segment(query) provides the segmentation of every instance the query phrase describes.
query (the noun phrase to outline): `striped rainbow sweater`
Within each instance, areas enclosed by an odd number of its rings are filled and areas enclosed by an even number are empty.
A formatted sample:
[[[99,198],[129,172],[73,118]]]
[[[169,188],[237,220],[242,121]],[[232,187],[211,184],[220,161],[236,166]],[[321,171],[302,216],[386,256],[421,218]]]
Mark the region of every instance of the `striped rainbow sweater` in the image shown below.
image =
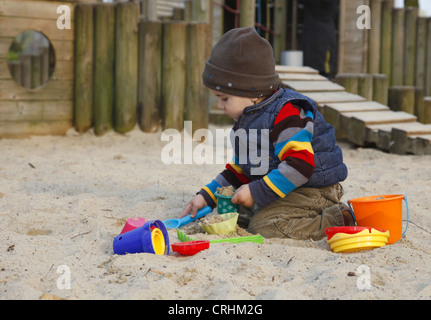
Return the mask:
[[[232,161],[226,165],[225,170],[218,175],[213,181],[201,189],[199,193],[203,195],[208,205],[215,208],[216,202],[215,191],[220,187],[231,185],[236,189],[242,185],[248,183],[253,197],[259,208],[262,208],[279,198],[283,198],[290,192],[306,183],[312,175],[314,170],[314,154],[311,142],[313,137],[314,119],[312,111],[303,109],[288,102],[281,109],[275,118],[269,137],[273,147],[271,156],[278,158],[278,167],[268,171],[264,176],[253,176],[244,174],[242,165],[238,163],[238,159],[234,156]]]

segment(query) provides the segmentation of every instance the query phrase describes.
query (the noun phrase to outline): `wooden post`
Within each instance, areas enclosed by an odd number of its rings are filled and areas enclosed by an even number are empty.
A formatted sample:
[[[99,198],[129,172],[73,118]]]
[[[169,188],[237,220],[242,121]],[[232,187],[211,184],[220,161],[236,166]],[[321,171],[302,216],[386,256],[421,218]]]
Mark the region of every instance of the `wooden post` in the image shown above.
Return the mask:
[[[22,65],[20,60],[16,61],[9,61],[8,64],[10,72],[12,76],[15,80],[17,83],[21,85],[22,79],[21,81],[22,75]]]
[[[427,96],[431,96],[431,61],[429,58],[431,55],[431,18],[427,18],[427,27],[426,50],[426,57],[429,57],[426,59],[425,84],[425,89],[424,94]]]
[[[392,77],[392,32],[393,28],[392,21],[392,12],[394,4],[394,0],[383,0],[382,2],[381,15],[382,13],[381,24],[381,54],[380,73],[387,75],[388,79],[388,85],[391,85]]]
[[[139,10],[139,3],[127,2],[129,3],[118,3],[116,6],[116,19],[115,48],[115,87],[114,124],[114,128],[116,132],[124,133],[132,130],[136,124],[137,110],[137,94],[138,72],[138,32]]]
[[[115,43],[115,5],[110,3],[100,3],[95,6],[94,41],[94,93],[93,97],[94,101],[94,115],[93,119],[94,125],[94,131],[96,135],[101,135],[112,129],[113,125],[114,91],[114,75]]]
[[[255,11],[256,9],[255,0],[240,0],[240,19],[239,26],[242,27],[254,27],[255,25]]]
[[[404,60],[403,81],[403,85],[412,86],[416,85],[415,84],[416,56],[416,44],[418,9],[411,7],[406,9],[405,16],[405,35]]]
[[[389,88],[388,104],[392,111],[404,111],[413,115],[414,113],[415,88],[410,86],[393,86]]]
[[[384,105],[388,105],[388,79],[387,75],[383,74],[373,74],[373,98],[372,100],[380,103]]]
[[[154,132],[158,130],[160,126],[161,116],[161,88],[162,66],[162,23],[158,21],[141,20],[139,24],[139,69],[138,80],[138,123],[141,130],[145,132]]]
[[[370,74],[360,74],[358,78],[358,95],[359,95],[365,98],[370,101],[373,100],[373,76]]]
[[[286,50],[286,36],[287,28],[286,24],[287,10],[287,1],[281,0],[274,0],[274,29],[277,34],[278,35],[274,35],[273,41],[274,53],[274,57],[277,64],[281,64],[281,52]]]
[[[187,38],[186,46],[187,50],[186,73],[186,87],[184,120],[188,121],[188,120],[192,121],[193,132],[189,132],[192,134],[198,129],[204,128],[208,128],[209,116],[209,91],[202,83],[202,74],[204,67],[205,61],[209,58],[211,46],[211,29],[209,24],[205,23],[189,23],[187,26]]]
[[[423,114],[423,119],[422,123],[427,124],[431,124],[431,97],[426,97],[424,98],[424,102],[423,109],[424,107]]]
[[[368,56],[368,73],[379,73],[380,71],[381,34],[381,16],[382,0],[371,0],[370,3],[371,17],[372,25],[369,31]]]
[[[337,83],[345,88],[347,92],[355,94],[359,93],[358,92],[358,74],[337,74],[334,80]]]
[[[419,122],[423,122],[424,116],[424,91],[422,87],[415,87],[415,93],[414,110],[414,114],[416,115]]]
[[[184,122],[185,85],[186,77],[186,71],[185,67],[186,61],[186,24],[183,22],[175,22],[165,22],[163,25],[162,82],[162,129],[171,128],[179,130],[183,130]]]
[[[31,78],[32,62],[31,55],[24,54],[20,54],[19,59],[21,63],[21,73],[22,71],[21,77],[21,81],[20,85],[26,88],[31,88]]]
[[[44,84],[48,81],[50,76],[49,69],[50,68],[49,63],[49,47],[42,47],[40,48],[42,57],[41,58],[41,83]]]
[[[417,37],[416,60],[415,84],[415,86],[425,88],[425,81],[426,61],[427,63],[426,56],[426,46],[427,24],[427,17],[419,17],[417,21]]]
[[[394,8],[393,11],[393,28],[392,51],[392,75],[391,86],[402,86],[403,84],[404,56],[404,51],[405,35],[404,31],[405,25],[405,8]]]
[[[93,94],[93,4],[77,4],[75,11],[75,94],[74,119],[75,129],[79,132],[83,132],[91,128],[92,124]]]
[[[33,89],[37,88],[41,86],[41,55],[39,54],[35,54],[31,56],[32,61],[31,78],[31,88]]]
[[[205,1],[199,0],[198,1],[194,0],[196,1],[191,1],[191,11],[192,15],[191,17],[191,21],[200,22],[211,24],[212,16],[213,0],[203,0]]]

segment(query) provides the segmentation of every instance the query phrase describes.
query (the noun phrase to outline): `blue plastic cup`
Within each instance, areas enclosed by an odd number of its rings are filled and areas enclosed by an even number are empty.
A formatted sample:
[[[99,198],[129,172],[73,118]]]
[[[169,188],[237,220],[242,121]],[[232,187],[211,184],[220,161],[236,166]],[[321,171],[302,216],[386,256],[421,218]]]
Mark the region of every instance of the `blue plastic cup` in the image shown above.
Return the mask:
[[[143,226],[119,235],[114,239],[113,244],[114,253],[116,254],[123,255],[127,253],[131,254],[143,252],[148,253],[169,255],[169,237],[165,225],[159,220],[147,221]],[[164,241],[164,249],[160,254],[160,241]]]

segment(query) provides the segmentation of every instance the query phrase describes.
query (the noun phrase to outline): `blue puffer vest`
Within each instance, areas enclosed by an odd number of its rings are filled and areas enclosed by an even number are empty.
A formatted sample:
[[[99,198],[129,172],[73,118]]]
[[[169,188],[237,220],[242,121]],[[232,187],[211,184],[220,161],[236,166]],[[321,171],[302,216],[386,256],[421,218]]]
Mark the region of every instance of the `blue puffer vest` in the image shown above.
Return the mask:
[[[312,143],[315,160],[315,167],[313,175],[303,187],[313,187],[317,188],[329,186],[337,183],[346,179],[347,175],[347,168],[343,161],[342,151],[336,144],[336,139],[334,133],[334,129],[331,124],[326,123],[323,117],[318,110],[315,102],[309,98],[292,90],[280,88],[275,94],[268,99],[258,104],[245,108],[243,113],[236,122],[232,130],[233,134],[240,129],[244,129],[248,134],[250,129],[257,129],[257,150],[261,150],[261,138],[260,133],[262,129],[269,129],[271,132],[276,117],[284,105],[289,102],[300,107],[306,111],[312,111],[314,118],[314,129]],[[257,167],[260,164],[254,164],[247,155],[247,164],[240,164],[244,174],[253,181],[262,178],[264,175],[251,175],[251,170],[253,166]],[[270,141],[269,146],[269,167],[267,173],[277,168],[280,162],[274,151],[274,146]],[[238,140],[235,144],[232,138],[232,145],[234,148],[235,155],[239,155],[239,145]]]

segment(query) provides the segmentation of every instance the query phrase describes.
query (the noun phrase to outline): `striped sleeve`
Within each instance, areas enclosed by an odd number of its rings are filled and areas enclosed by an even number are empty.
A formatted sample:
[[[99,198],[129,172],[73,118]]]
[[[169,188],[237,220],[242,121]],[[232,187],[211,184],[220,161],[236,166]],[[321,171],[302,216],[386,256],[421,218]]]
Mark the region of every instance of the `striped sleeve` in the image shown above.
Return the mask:
[[[236,189],[240,187],[241,185],[249,183],[250,181],[243,173],[241,168],[239,164],[236,164],[234,160],[226,165],[226,169],[217,176],[213,181],[202,188],[198,193],[202,195],[209,206],[213,208],[217,205],[217,201],[215,193],[219,187],[223,187],[231,185]]]
[[[288,102],[282,109],[277,116],[274,123],[274,127],[270,134],[270,140],[274,144],[275,154],[281,161],[277,169],[273,170],[261,179],[250,183],[250,189],[254,199],[261,209],[278,198],[283,198],[290,192],[304,184],[309,180],[314,171],[314,153],[311,144],[314,126],[312,111],[306,111]]]

